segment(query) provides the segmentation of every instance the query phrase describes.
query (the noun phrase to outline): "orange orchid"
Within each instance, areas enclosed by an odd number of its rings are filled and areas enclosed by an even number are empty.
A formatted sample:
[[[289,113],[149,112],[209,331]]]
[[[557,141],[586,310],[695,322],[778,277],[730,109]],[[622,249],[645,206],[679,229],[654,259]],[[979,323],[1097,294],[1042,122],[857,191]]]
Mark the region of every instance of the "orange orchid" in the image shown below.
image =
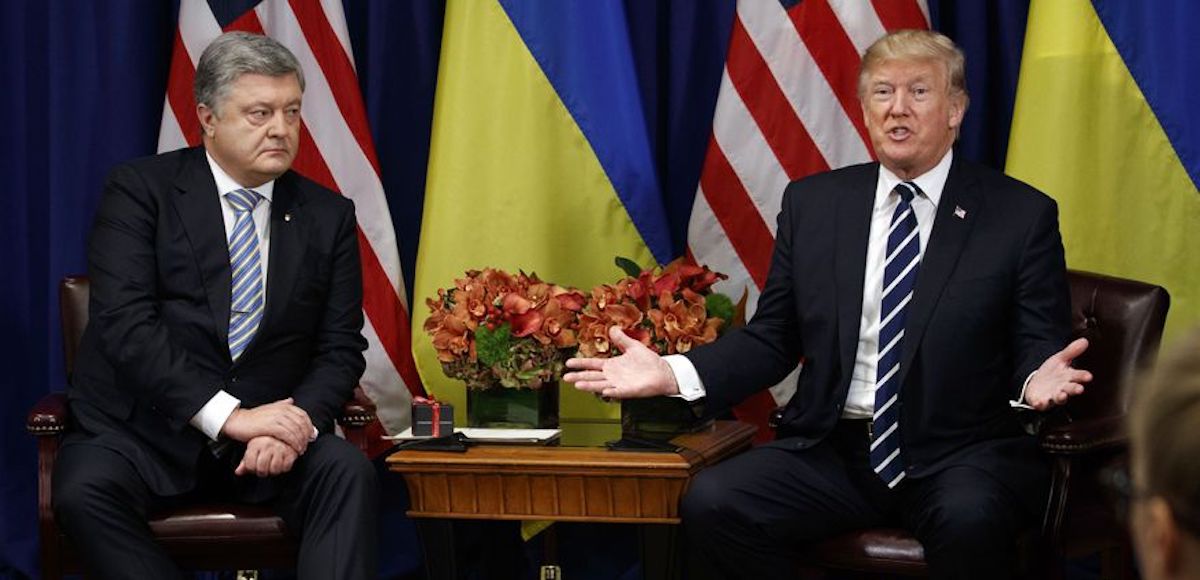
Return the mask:
[[[437,297],[425,300],[431,314],[422,327],[430,335],[439,360],[448,376],[466,381],[471,388],[484,388],[497,384],[512,388],[537,388],[554,380],[561,374],[563,363],[577,345],[578,314],[587,300],[581,292],[542,281],[534,274],[519,273],[514,275],[502,270],[485,268],[481,270],[468,270],[463,278],[456,279],[453,288],[438,290]]]

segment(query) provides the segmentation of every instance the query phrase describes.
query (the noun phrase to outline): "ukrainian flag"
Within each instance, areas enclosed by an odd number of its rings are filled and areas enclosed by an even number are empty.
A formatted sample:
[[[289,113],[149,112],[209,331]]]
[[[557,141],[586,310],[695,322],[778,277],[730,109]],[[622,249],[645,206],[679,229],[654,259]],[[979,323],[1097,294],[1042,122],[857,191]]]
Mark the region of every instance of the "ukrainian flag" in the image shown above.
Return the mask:
[[[542,279],[585,289],[621,276],[612,259],[623,255],[646,267],[670,259],[670,241],[622,3],[501,0],[451,0],[447,5],[436,95],[427,186],[415,278],[413,341],[415,357],[424,385],[440,398],[466,409],[463,383],[445,378],[422,326],[429,313],[423,302],[468,270],[488,266],[537,273]],[[562,417],[618,417],[619,407],[566,387],[559,398]]]
[[[1068,266],[1157,283],[1167,288],[1173,298],[1166,333],[1167,341],[1200,321],[1200,120],[1192,103],[1200,92],[1200,63],[1195,27],[1200,21],[1200,4],[1192,0],[1133,2],[1126,0],[1034,0],[1031,5],[1007,162],[1007,172],[1058,199]]]

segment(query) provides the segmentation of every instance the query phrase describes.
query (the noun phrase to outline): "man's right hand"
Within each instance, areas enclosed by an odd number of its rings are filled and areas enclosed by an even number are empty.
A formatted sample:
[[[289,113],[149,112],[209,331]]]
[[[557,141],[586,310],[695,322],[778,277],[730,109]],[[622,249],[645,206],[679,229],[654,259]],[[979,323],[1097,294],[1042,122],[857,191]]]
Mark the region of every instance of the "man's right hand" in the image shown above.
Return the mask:
[[[614,399],[640,398],[662,395],[674,395],[679,393],[679,388],[673,371],[668,363],[660,356],[641,343],[625,334],[620,328],[613,326],[609,333],[612,345],[624,352],[619,356],[605,359],[597,358],[572,358],[567,361],[566,366],[574,371],[564,374],[564,380],[574,384],[577,389],[594,393],[601,396]]]
[[[223,435],[240,442],[248,442],[255,437],[269,436],[285,443],[299,454],[303,454],[314,433],[314,427],[307,413],[302,409],[295,405],[292,397],[249,409],[237,408],[227,419],[221,430]]]

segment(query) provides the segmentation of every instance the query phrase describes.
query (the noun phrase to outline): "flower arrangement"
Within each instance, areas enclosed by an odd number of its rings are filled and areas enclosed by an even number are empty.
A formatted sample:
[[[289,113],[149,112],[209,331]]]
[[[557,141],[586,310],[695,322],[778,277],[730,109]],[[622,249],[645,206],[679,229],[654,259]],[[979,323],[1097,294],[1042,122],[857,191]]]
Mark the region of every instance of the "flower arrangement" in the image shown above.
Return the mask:
[[[617,262],[628,275],[614,284],[595,287],[579,315],[579,356],[604,358],[621,354],[609,341],[608,329],[613,326],[621,327],[626,334],[662,355],[684,353],[697,346],[713,342],[735,317],[735,308],[728,296],[711,292],[713,284],[728,277],[703,266],[698,266],[680,258],[660,268],[640,269],[630,260],[618,257]]]
[[[422,328],[432,336],[433,346],[447,376],[465,381],[469,389],[487,389],[498,385],[510,389],[538,389],[547,385],[555,386],[562,373],[564,363],[577,349],[578,318],[586,299],[581,292],[542,281],[534,274],[519,273],[514,275],[499,269],[468,270],[463,278],[457,279],[453,288],[439,290],[436,298],[427,299],[426,303],[432,313]]]

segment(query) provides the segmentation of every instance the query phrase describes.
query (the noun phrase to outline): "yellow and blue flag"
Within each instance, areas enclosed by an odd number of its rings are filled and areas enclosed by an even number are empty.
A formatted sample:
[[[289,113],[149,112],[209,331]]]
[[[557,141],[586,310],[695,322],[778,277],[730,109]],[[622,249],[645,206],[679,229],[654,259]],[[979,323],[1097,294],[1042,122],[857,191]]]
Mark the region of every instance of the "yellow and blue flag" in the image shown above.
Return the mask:
[[[489,267],[536,272],[542,279],[585,289],[620,277],[613,256],[628,256],[643,267],[670,260],[671,244],[622,2],[525,2],[518,0],[449,1],[446,8],[421,233],[415,276],[413,342],[418,368],[425,386],[439,398],[465,408],[463,383],[445,377],[422,326],[429,313],[422,302],[468,270]],[[618,417],[620,409],[569,387],[561,390],[560,413],[563,417]]]
[[[1200,54],[1195,49],[1195,24],[1200,21],[1200,4],[1190,0],[1133,3],[1123,0],[1034,0],[1030,9],[1007,162],[1007,172],[1058,199],[1068,266],[1156,283],[1169,289],[1172,301],[1166,332],[1167,341],[1200,320],[1200,118],[1190,104],[1200,89]]]

